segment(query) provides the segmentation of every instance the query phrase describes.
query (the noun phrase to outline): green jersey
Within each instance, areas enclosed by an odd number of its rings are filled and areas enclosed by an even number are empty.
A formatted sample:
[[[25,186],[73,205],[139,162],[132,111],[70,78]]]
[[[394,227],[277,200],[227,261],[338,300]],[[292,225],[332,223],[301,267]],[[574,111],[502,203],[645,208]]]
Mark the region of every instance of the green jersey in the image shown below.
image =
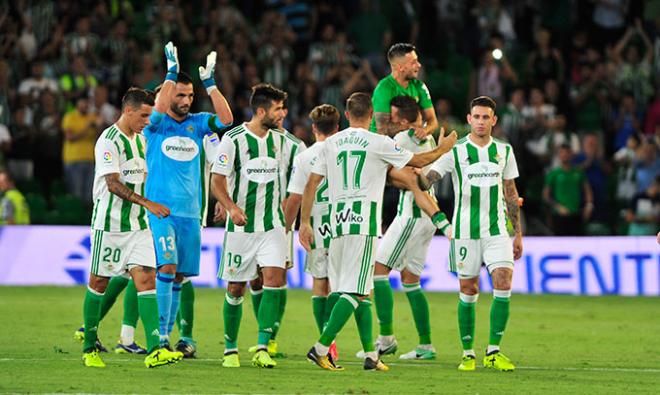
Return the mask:
[[[94,207],[92,217],[92,229],[110,232],[127,232],[147,229],[148,225],[145,208],[129,201],[120,198],[109,191],[104,177],[109,174],[118,173],[120,182],[128,188],[143,196],[147,171],[145,156],[145,150],[146,142],[144,136],[136,134],[129,138],[114,124],[105,130],[98,139],[95,146],[95,175],[93,191],[94,199]]]
[[[504,203],[503,180],[509,180],[518,177],[518,170],[512,147],[507,143],[491,138],[491,142],[482,148],[471,141],[468,135],[458,141],[452,150],[441,157],[431,166],[430,171],[435,171],[441,176],[447,173],[451,172],[454,189],[455,201],[454,213],[452,222],[454,238],[459,239],[478,239],[501,235],[508,235],[506,224],[506,209]]]
[[[586,177],[583,171],[573,167],[568,170],[558,167],[551,170],[546,176],[545,183],[552,191],[552,197],[555,201],[568,209],[570,213],[574,215],[579,213],[582,195],[582,185],[586,181]]]
[[[393,98],[397,96],[409,96],[415,99],[422,110],[432,108],[433,105],[428,88],[422,81],[415,79],[409,81],[407,88],[403,88],[394,78],[391,74],[379,81],[374,91],[372,97],[372,101],[374,113],[390,113],[390,103]],[[370,130],[377,133],[375,118],[371,121]]]
[[[248,129],[247,122],[223,134],[211,172],[227,176],[228,192],[234,203],[244,210],[247,217],[247,222],[245,226],[236,226],[230,217],[227,224],[227,230],[231,232],[264,232],[275,228],[284,226],[284,218],[281,206],[282,196],[282,171],[289,162],[291,151],[286,149],[286,135],[271,129],[261,138]]]

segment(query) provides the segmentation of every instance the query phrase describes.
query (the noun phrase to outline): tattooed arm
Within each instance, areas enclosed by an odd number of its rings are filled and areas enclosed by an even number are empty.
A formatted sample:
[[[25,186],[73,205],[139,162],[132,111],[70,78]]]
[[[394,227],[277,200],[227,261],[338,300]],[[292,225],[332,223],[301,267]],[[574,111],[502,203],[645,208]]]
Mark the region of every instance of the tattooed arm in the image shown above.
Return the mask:
[[[507,215],[513,226],[515,234],[513,246],[514,250],[514,259],[516,260],[520,258],[522,254],[522,231],[520,221],[520,208],[518,204],[519,196],[516,187],[514,179],[503,180],[504,194],[507,210]]]
[[[109,191],[123,200],[125,200],[139,205],[144,207],[152,213],[160,218],[166,217],[170,215],[170,210],[165,206],[150,200],[134,192],[120,181],[118,173],[111,173],[104,176]]]
[[[392,122],[390,113],[376,112],[374,116],[377,129],[378,133],[392,137],[394,136],[403,129],[403,126],[399,123]]]

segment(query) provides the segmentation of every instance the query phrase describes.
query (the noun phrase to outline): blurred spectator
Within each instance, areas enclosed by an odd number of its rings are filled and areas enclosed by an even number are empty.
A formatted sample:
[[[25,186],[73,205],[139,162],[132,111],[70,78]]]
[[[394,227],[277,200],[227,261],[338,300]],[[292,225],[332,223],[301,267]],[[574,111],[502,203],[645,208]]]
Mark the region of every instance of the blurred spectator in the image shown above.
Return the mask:
[[[478,25],[482,33],[482,37],[487,38],[494,33],[498,33],[504,37],[507,44],[516,39],[516,36],[513,19],[506,8],[504,8],[499,0],[478,0],[471,13],[477,18]],[[482,45],[486,43],[484,41]]]
[[[65,46],[67,52],[67,56],[81,56],[89,61],[94,61],[96,58],[96,51],[99,44],[99,40],[97,36],[91,32],[90,17],[84,16],[76,20],[76,26],[75,31],[65,36]]]
[[[507,137],[507,140],[511,143],[515,150],[519,147],[521,130],[524,123],[524,117],[522,111],[526,105],[525,100],[525,91],[521,88],[516,88],[511,92],[509,101],[502,111],[499,117],[499,123],[504,133]]]
[[[43,62],[39,61],[34,61],[30,67],[30,76],[21,81],[18,87],[18,93],[27,100],[32,101],[38,101],[39,97],[41,96],[42,92],[47,90],[53,93],[58,93],[58,85],[56,80],[45,76],[45,71]]]
[[[594,0],[595,4],[592,17],[595,29],[594,36],[599,38],[598,42],[604,46],[614,42],[621,34],[625,27],[625,19],[628,8],[628,4],[629,0]]]
[[[370,62],[377,75],[386,74],[385,59],[384,55],[391,44],[391,31],[389,23],[382,13],[376,12],[371,0],[360,0],[360,12],[356,15],[352,17],[348,26],[348,35],[355,45],[356,53]]]
[[[649,104],[646,115],[646,118],[644,126],[644,134],[651,134],[656,133],[660,128],[660,85],[656,89],[655,100]]]
[[[556,109],[553,105],[546,103],[544,95],[540,88],[531,88],[529,95],[529,104],[522,108],[523,123],[521,127],[526,137],[526,139],[535,138],[544,133],[549,129],[549,123],[555,118]]]
[[[566,118],[563,114],[559,114],[547,123],[549,129],[538,138],[527,142],[528,149],[536,156],[538,160],[550,169],[560,167],[561,163],[557,154],[558,148],[566,144],[570,147],[572,152],[578,152],[580,149],[580,142],[578,136],[567,129],[567,123]]]
[[[551,209],[551,223],[554,234],[560,236],[583,235],[583,221],[590,217],[593,210],[593,196],[585,175],[582,171],[572,165],[572,152],[570,146],[564,145],[559,148],[558,154],[560,166],[552,170],[546,175],[545,186],[543,192],[544,199]],[[582,201],[586,202],[583,209],[580,208]]]
[[[620,101],[619,107],[614,109],[611,116],[612,125],[614,130],[614,150],[618,150],[625,146],[630,136],[641,131],[641,123],[643,118],[643,114],[637,108],[634,96],[630,93],[624,93]]]
[[[88,69],[87,62],[83,56],[75,56],[71,64],[70,72],[64,73],[60,78],[60,87],[67,101],[67,109],[72,109],[78,98],[87,97],[91,94],[93,88],[95,88],[98,84],[97,80]]]
[[[89,101],[85,98],[78,98],[75,109],[65,114],[62,120],[62,128],[64,139],[62,159],[64,164],[65,179],[69,193],[77,197],[85,204],[89,205],[91,200],[94,166],[94,146],[98,133],[102,132],[100,116],[89,111]]]
[[[624,35],[614,48],[612,54],[612,58],[616,66],[615,79],[615,83],[618,89],[622,91],[631,91],[638,105],[646,105],[648,100],[653,94],[653,89],[650,76],[652,64],[653,50],[652,45],[639,20],[636,20],[635,27],[629,27]],[[643,56],[640,56],[640,52],[636,45],[629,45],[630,39],[636,34],[641,38],[644,43],[645,49]],[[625,56],[621,55],[625,50]]]
[[[61,115],[56,102],[56,96],[48,90],[41,94],[39,110],[35,114],[36,141],[34,150],[35,170],[35,176],[40,182],[46,195],[50,192],[50,187],[53,181],[62,179],[62,134],[60,129],[61,123]]]
[[[456,130],[458,132],[464,130],[464,123],[452,114],[452,106],[450,100],[445,98],[439,98],[435,103],[435,110],[438,122],[439,128],[444,128],[446,134],[449,134],[452,130]]]
[[[495,60],[491,49],[485,49],[482,53],[480,66],[476,72],[475,78],[473,82],[476,90],[472,96],[477,96],[484,95],[489,96],[497,102],[503,102],[505,97],[505,88],[514,86],[518,83],[518,78],[516,73],[509,63],[506,56],[503,53],[500,60]]]
[[[604,152],[599,136],[593,133],[588,133],[583,136],[582,143],[582,152],[575,156],[574,163],[577,167],[583,171],[589,183],[593,198],[594,213],[591,219],[596,222],[601,223],[606,223],[608,214],[607,209],[608,204],[607,177],[611,170],[609,163],[603,159]]]
[[[609,88],[607,85],[605,69],[602,64],[594,64],[586,61],[581,64],[579,82],[573,85],[570,93],[574,109],[576,129],[580,131],[602,130],[603,112],[603,108],[606,107]]]
[[[11,136],[9,130],[6,125],[0,123],[0,170],[5,170],[6,168],[5,158],[7,154],[11,148]]]
[[[339,56],[340,46],[337,42],[335,28],[332,24],[325,24],[321,31],[320,41],[313,42],[310,46],[307,62],[311,65],[315,81],[320,81],[330,68],[337,64],[339,60]]]
[[[1,59],[0,60],[0,124],[9,125],[11,121],[11,113],[9,103],[12,98],[12,92],[10,88],[11,70],[7,62]]]
[[[17,41],[18,46],[19,50],[23,56],[26,61],[31,61],[37,56],[38,50],[38,46],[36,37],[33,30],[32,19],[28,16],[23,19],[23,28],[20,36]]]
[[[616,192],[616,198],[619,204],[623,204],[627,205],[637,191],[636,189],[635,174],[635,168],[634,164],[636,156],[636,152],[639,148],[640,142],[638,135],[634,134],[629,136],[625,146],[616,151],[613,158],[617,166],[617,170],[616,183],[617,187]]]
[[[658,148],[651,140],[643,139],[638,150],[638,154],[635,163],[636,182],[637,186],[637,192],[643,192],[650,186],[652,182],[660,173],[660,158],[658,158]]]
[[[628,234],[632,236],[653,235],[658,231],[660,220],[660,177],[656,177],[649,187],[644,191],[634,196],[630,206],[626,212],[626,219],[629,223]]]
[[[136,74],[132,80],[133,85],[141,87],[145,89],[154,90],[158,85],[162,83],[163,78],[160,72],[157,72],[152,56],[147,53],[143,53],[141,59],[141,66],[140,71]]]
[[[12,148],[8,156],[9,158],[7,165],[9,170],[17,180],[28,180],[32,178],[34,173],[34,163],[33,159],[34,155],[33,149],[35,141],[34,120],[34,114],[31,108],[26,105],[23,105],[12,112],[12,121],[10,125],[10,129],[12,144]]]
[[[6,171],[0,171],[0,225],[30,225],[30,215],[27,203],[22,193],[15,187],[14,182],[10,174]]]
[[[264,82],[268,82],[285,90],[287,90],[289,82],[289,71],[295,60],[293,49],[286,44],[283,34],[279,32],[274,32],[267,42],[263,43],[259,48],[257,56],[257,62]]]
[[[572,107],[566,91],[558,81],[553,79],[547,79],[543,87],[543,91],[546,102],[550,105],[554,106],[557,113],[565,114],[569,123],[572,118]]]
[[[99,85],[94,89],[93,100],[91,104],[90,112],[98,114],[100,118],[100,128],[103,130],[118,120],[120,112],[118,108],[108,102],[108,89],[103,85]]]
[[[536,31],[535,38],[537,45],[536,49],[530,54],[527,60],[527,66],[528,78],[536,84],[540,86],[544,85],[547,80],[560,80],[563,75],[564,67],[564,62],[560,51],[556,48],[551,46],[551,34],[547,29],[541,28]]]

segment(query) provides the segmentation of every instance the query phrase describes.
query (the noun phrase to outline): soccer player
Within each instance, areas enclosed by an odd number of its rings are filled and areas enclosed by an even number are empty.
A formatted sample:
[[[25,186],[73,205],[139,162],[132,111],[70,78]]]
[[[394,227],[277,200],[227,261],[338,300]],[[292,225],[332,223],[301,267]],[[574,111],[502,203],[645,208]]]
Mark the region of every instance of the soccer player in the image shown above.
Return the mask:
[[[283,118],[279,121],[275,130],[281,133],[279,137],[283,144],[283,157],[288,158],[286,163],[283,163],[280,170],[280,195],[282,199],[282,208],[286,207],[286,202],[288,198],[287,186],[290,180],[293,168],[293,164],[296,156],[306,150],[306,146],[304,142],[285,129],[283,125],[288,112],[285,101],[283,111]],[[287,289],[286,284],[279,290],[280,294],[280,303],[277,318],[274,325],[272,334],[268,344],[268,351],[271,357],[283,357],[284,355],[278,351],[278,345],[276,341],[286,307],[287,297]],[[263,279],[261,273],[258,278],[250,282],[250,290],[255,317],[258,317],[258,312],[263,292]],[[293,234],[290,232],[286,232],[287,240],[286,268],[289,269],[293,267]],[[249,347],[249,352],[256,352],[257,346]]]
[[[342,295],[333,308],[328,322],[319,340],[308,352],[307,358],[323,369],[339,370],[328,357],[329,346],[354,311],[362,345],[365,351],[364,370],[390,370],[380,360],[373,344],[370,302],[367,298],[372,288],[374,264],[373,255],[377,239],[380,234],[382,199],[388,168],[393,166],[399,169],[405,166],[423,167],[431,163],[452,147],[456,140],[455,132],[443,139],[439,146],[430,151],[414,154],[402,148],[389,137],[368,131],[373,109],[369,95],[362,93],[354,93],[348,98],[346,116],[349,121],[349,127],[328,138],[319,153],[303,193],[299,239],[307,251],[311,251],[314,234],[311,224],[311,212],[319,185],[327,178],[331,217],[332,240],[329,247],[329,275],[331,288]]]
[[[374,295],[377,315],[380,328],[380,334],[376,342],[376,348],[380,355],[393,354],[397,348],[397,342],[393,330],[393,296],[389,278],[390,270],[400,271],[404,290],[409,301],[419,338],[419,345],[413,350],[400,356],[400,359],[435,359],[436,352],[431,343],[429,309],[428,302],[420,287],[420,277],[423,271],[429,245],[437,228],[428,216],[417,206],[410,191],[401,190],[397,215],[387,230],[380,244],[376,257],[374,280]],[[414,127],[421,125],[421,116],[419,106],[411,96],[395,96],[390,103],[392,119],[395,123],[402,125],[404,129],[397,134],[394,139],[400,146],[413,153],[433,150],[436,144],[431,135],[418,140],[414,134]],[[451,233],[451,225],[441,211],[444,223],[440,230],[448,237]]]
[[[223,310],[225,338],[224,367],[240,367],[237,339],[242,313],[243,298],[247,282],[256,279],[260,267],[263,277],[263,294],[258,313],[258,346],[251,363],[256,367],[272,368],[277,365],[268,353],[267,346],[279,313],[281,289],[286,285],[286,236],[284,230],[284,218],[281,206],[281,169],[290,159],[286,157],[284,136],[274,130],[284,116],[283,103],[288,94],[268,84],[258,84],[252,88],[250,102],[253,112],[251,120],[225,133],[220,144],[218,156],[212,168],[212,191],[214,196],[229,213],[223,246],[223,255],[218,275],[228,283]]]
[[[154,103],[152,95],[138,88],[130,88],[122,99],[122,114],[118,121],[102,133],[95,146],[96,171],[94,185],[94,207],[92,217],[92,256],[89,282],[84,303],[84,322],[85,332],[83,348],[83,363],[90,367],[106,367],[95,348],[102,299],[110,278],[129,272],[134,280],[138,295],[138,303],[147,341],[148,354],[144,364],[149,368],[177,362],[184,357],[180,352],[173,352],[160,346],[158,333],[158,309],[155,294],[155,252],[147,219],[146,211],[157,217],[167,217],[171,211],[165,206],[145,198],[139,192],[143,191],[146,175],[145,140],[141,133],[148,123]]]
[[[463,359],[458,369],[462,371],[475,371],[476,357],[473,349],[475,326],[475,307],[479,293],[478,283],[481,265],[485,264],[493,283],[493,299],[490,312],[490,340],[483,363],[485,367],[505,371],[512,371],[516,367],[500,350],[500,344],[509,316],[509,304],[514,261],[522,256],[522,234],[519,216],[518,195],[514,180],[518,175],[516,160],[511,146],[491,137],[492,128],[498,122],[495,113],[496,104],[490,97],[481,96],[472,100],[467,120],[471,127],[469,135],[459,140],[454,148],[432,165],[427,175],[419,175],[421,186],[426,189],[445,174],[451,173],[455,196],[455,206],[453,220],[453,236],[449,254],[450,270],[458,274],[460,285],[458,312],[459,331],[463,347]],[[513,239],[509,236],[506,225],[507,216],[513,226]]]
[[[228,103],[215,84],[214,73],[217,55],[214,50],[207,57],[206,67],[199,67],[199,75],[211,99],[216,114],[206,113],[189,113],[194,97],[192,80],[186,73],[180,72],[176,49],[167,53],[167,76],[157,97],[150,124],[144,131],[147,142],[147,163],[149,175],[146,186],[146,196],[171,208],[171,216],[162,219],[150,215],[150,220],[156,251],[158,270],[156,281],[160,322],[161,345],[169,347],[169,335],[174,324],[179,306],[183,278],[197,276],[199,271],[201,244],[201,208],[204,158],[202,154],[204,135],[219,131],[234,121]],[[182,338],[176,349],[186,350],[186,356],[194,356],[195,343],[189,338]]]
[[[312,300],[312,307],[314,319],[321,334],[329,317],[332,307],[340,295],[334,292],[329,298],[330,286],[328,279],[328,248],[331,240],[330,221],[330,211],[327,182],[325,181],[317,188],[311,215],[311,225],[314,231],[314,242],[310,245],[311,250],[307,255],[305,263],[305,271],[313,277]],[[296,157],[294,161],[292,174],[288,189],[289,195],[286,202],[285,211],[286,232],[292,232],[295,221],[302,199],[302,195],[313,166],[318,157],[319,152],[323,147],[326,139],[338,131],[340,117],[340,113],[333,105],[324,104],[314,108],[309,115],[312,122],[312,129],[316,142],[304,152]],[[331,346],[332,361],[337,361],[336,348]]]

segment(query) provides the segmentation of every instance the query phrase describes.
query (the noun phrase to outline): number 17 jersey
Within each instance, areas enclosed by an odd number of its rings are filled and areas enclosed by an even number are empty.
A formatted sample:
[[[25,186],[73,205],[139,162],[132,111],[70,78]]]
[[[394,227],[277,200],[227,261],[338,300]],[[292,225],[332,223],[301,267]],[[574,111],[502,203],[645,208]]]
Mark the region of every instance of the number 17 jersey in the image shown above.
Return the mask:
[[[404,167],[414,154],[402,148],[389,137],[370,132],[365,129],[349,127],[328,138],[319,153],[319,157],[311,171],[327,178],[331,210],[331,226],[334,238],[344,235],[357,235],[380,236],[382,204],[384,188],[388,169],[390,165],[399,169]]]

